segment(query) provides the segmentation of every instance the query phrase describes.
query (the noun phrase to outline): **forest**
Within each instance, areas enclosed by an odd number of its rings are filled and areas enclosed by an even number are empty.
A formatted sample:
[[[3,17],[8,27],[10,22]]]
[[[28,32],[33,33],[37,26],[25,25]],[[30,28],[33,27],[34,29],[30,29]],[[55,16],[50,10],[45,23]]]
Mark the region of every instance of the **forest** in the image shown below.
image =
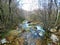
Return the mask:
[[[0,45],[5,45],[3,44],[10,45],[42,45],[42,44],[45,45],[49,45],[50,42],[48,41],[51,41],[55,44],[54,40],[53,42],[52,40],[54,39],[50,39],[50,37],[52,34],[57,35],[57,36],[59,39],[58,44],[56,43],[56,45],[59,45],[60,45],[59,42],[60,44],[60,5],[57,5],[57,0],[52,1],[54,0],[48,0],[48,5],[46,6],[47,5],[43,5],[43,9],[40,9],[40,8],[36,10],[30,11],[24,10],[20,8],[19,7],[20,3],[19,5],[19,1],[15,0],[0,0],[0,40],[4,39],[5,37],[8,41],[8,43],[1,44],[1,40],[0,43]],[[44,39],[40,40],[39,41],[40,37],[39,39],[38,37],[36,41],[35,39],[33,40],[31,39],[33,42],[32,44],[29,43],[30,44],[25,44],[26,43],[27,43],[26,41],[25,43],[23,44],[24,41],[23,37],[25,36],[22,34],[27,34],[25,35],[30,34],[28,35],[32,34],[29,32],[31,27],[33,30],[39,30],[35,28],[37,27],[34,27],[38,25],[41,26],[42,27],[44,28],[40,30],[44,30],[45,32],[44,31],[45,35],[45,38],[43,35]],[[23,21],[26,21],[27,19],[29,25],[30,23],[31,26],[26,28],[26,27],[23,26],[23,24],[27,24]],[[34,42],[34,40],[38,43],[34,44],[33,44]],[[20,35],[20,33],[24,36],[19,37]],[[22,31],[23,32],[18,32],[20,31],[18,30]],[[28,40],[31,38],[27,39]]]

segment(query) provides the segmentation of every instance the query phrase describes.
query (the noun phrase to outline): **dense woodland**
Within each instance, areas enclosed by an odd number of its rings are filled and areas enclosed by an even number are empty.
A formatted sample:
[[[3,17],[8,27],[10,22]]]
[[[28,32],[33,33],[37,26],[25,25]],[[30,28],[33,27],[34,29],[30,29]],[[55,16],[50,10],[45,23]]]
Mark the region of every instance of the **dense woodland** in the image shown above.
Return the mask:
[[[54,0],[54,4],[52,0],[49,0],[49,3],[48,3],[48,8],[45,7],[45,6],[43,6],[45,8],[42,10],[41,9],[35,10],[31,12],[25,11],[25,10],[20,9],[18,7],[19,6],[19,1],[18,2],[16,0],[0,0],[0,37],[3,37],[2,35],[6,36],[4,34],[6,34],[8,31],[16,29],[16,26],[18,26],[18,24],[22,23],[22,21],[26,19],[26,20],[32,21],[34,24],[36,21],[38,24],[42,25],[43,28],[46,30],[50,30],[51,28],[54,28],[60,26],[60,12],[59,9],[60,9],[60,6],[57,5],[57,0]],[[27,12],[27,15],[26,15]],[[27,16],[27,17],[26,16]]]
[[[0,0],[0,32],[5,32],[8,31],[9,29],[14,29],[16,25],[17,25],[22,22],[23,20],[27,18],[25,16],[27,15],[25,14],[27,11],[24,11],[21,9],[18,8],[19,5],[19,2],[16,1],[16,0]],[[39,23],[41,22],[44,28],[48,29],[48,28],[53,28],[60,25],[59,23],[60,23],[60,18],[59,17],[60,17],[60,12],[59,12],[59,8],[58,8],[59,6],[57,6],[57,1],[56,0],[54,0],[54,4],[52,0],[49,0],[50,2],[49,1],[48,8],[47,8],[44,6],[44,10],[40,10],[39,8],[38,10],[35,10],[33,12],[28,12],[28,15],[30,15],[28,16],[29,17],[29,20],[33,20],[33,21],[35,20],[38,21]],[[25,12],[25,13],[22,12]],[[54,8],[54,7],[56,7]],[[25,16],[24,15],[25,15]],[[4,31],[3,30],[4,30]]]
[[[24,17],[23,19],[20,13],[20,10],[17,8],[18,4],[19,3],[15,1],[17,0],[0,0],[0,33],[2,33],[3,31],[3,33],[7,32],[7,31],[15,28],[18,24],[19,23],[23,20],[24,20]]]

